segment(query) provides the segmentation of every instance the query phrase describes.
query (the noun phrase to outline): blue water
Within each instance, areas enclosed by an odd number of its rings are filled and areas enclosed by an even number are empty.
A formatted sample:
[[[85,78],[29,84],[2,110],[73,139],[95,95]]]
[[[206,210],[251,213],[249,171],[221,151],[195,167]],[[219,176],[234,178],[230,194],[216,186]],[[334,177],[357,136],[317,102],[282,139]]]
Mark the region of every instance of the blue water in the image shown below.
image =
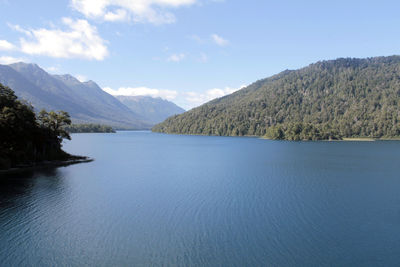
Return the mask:
[[[400,142],[283,142],[246,138],[165,135],[146,132],[121,132],[116,134],[78,134],[63,146],[70,153],[90,156],[97,159],[91,163],[0,177],[0,266],[247,266],[400,266]]]

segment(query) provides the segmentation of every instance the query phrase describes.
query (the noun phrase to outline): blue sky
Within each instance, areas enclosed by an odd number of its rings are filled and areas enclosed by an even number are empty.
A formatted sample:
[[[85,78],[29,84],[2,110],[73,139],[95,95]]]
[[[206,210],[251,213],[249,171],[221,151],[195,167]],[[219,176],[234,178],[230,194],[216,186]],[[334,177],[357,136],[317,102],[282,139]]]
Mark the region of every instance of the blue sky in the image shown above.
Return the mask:
[[[211,99],[234,91],[259,79],[267,77],[286,69],[296,69],[317,61],[342,57],[366,57],[399,54],[400,44],[400,1],[319,1],[217,0],[39,0],[32,1],[12,0],[0,0],[0,63],[5,64],[19,61],[34,62],[53,74],[69,73],[84,80],[90,79],[95,81],[103,88],[113,94],[137,95],[144,94],[166,98],[187,109],[191,108]]]

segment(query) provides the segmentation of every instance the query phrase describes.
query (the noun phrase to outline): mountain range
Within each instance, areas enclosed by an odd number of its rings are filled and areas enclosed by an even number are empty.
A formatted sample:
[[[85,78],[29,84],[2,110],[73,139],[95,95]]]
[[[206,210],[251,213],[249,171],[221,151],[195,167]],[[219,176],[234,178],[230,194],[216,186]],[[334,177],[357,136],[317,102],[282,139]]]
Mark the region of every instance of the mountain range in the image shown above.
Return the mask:
[[[336,60],[322,61],[297,70],[287,70],[269,78],[260,80],[230,95],[216,99],[182,114],[171,117],[164,122],[155,126],[152,131],[168,133],[210,135],[239,136],[249,135],[266,136],[273,139],[302,140],[339,139],[349,137],[395,138],[400,136],[400,56],[390,56],[361,59],[353,58],[341,58]]]
[[[163,121],[168,117],[185,112],[186,111],[175,104],[171,102],[158,97],[158,98],[147,96],[114,96],[121,102],[137,114],[141,114],[143,119],[148,122],[155,124],[159,123]]]
[[[73,123],[91,123],[102,124],[112,126],[118,129],[149,129],[156,123],[160,122],[170,116],[181,113],[184,111],[171,102],[165,100],[148,97],[127,97],[122,99],[129,105],[127,106],[115,97],[105,92],[93,81],[82,82],[70,75],[51,75],[37,65],[24,63],[23,62],[7,65],[0,65],[0,82],[14,90],[17,96],[28,102],[37,110],[43,109],[52,110],[63,110],[68,112],[71,116]]]

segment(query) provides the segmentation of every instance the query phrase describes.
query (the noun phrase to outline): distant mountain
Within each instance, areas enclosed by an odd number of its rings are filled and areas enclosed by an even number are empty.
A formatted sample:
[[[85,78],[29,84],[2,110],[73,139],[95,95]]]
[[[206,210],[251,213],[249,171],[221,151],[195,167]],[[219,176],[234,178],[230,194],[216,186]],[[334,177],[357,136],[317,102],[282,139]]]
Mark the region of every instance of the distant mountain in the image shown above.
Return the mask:
[[[0,83],[8,86],[14,90],[17,96],[29,102],[38,110],[44,108],[50,110],[63,110],[69,112],[74,123],[95,123],[109,125],[117,128],[134,129],[149,129],[153,124],[142,119],[140,115],[135,113],[115,98],[102,90],[95,82],[91,81],[82,83],[70,75],[51,75],[35,64],[17,63],[9,65],[0,65]]]
[[[246,135],[266,136],[275,139],[299,140],[332,139],[340,139],[346,137],[358,137],[391,138],[400,136],[400,56],[360,59],[343,58],[335,60],[319,62],[298,70],[286,71],[266,79],[260,80],[249,86],[230,95],[214,100],[180,115],[172,117],[153,128],[154,131],[168,133],[241,136]]]
[[[175,104],[169,101],[159,98],[155,98],[148,96],[116,96],[116,98],[129,108],[135,113],[141,115],[141,118],[145,120],[154,124],[160,123],[169,117],[175,115],[185,112],[186,111]]]

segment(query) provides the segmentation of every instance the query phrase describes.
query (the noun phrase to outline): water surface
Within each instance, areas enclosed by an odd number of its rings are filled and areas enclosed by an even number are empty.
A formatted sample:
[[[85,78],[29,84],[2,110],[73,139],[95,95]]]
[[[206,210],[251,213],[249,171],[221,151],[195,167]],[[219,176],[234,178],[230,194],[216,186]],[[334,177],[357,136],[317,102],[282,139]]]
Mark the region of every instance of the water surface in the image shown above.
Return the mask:
[[[94,162],[28,173],[3,176],[0,180],[0,266],[58,266],[62,265],[77,266],[158,266],[162,265],[197,266],[399,266],[400,260],[400,142],[280,142],[249,138],[213,137],[165,135],[146,132],[122,132],[115,134],[77,134],[64,147],[68,152],[96,158]]]

